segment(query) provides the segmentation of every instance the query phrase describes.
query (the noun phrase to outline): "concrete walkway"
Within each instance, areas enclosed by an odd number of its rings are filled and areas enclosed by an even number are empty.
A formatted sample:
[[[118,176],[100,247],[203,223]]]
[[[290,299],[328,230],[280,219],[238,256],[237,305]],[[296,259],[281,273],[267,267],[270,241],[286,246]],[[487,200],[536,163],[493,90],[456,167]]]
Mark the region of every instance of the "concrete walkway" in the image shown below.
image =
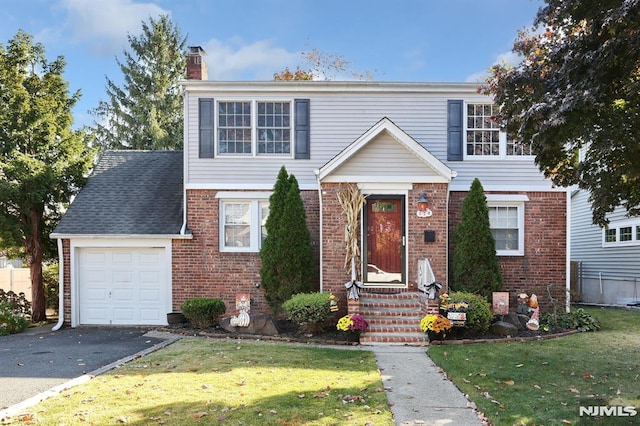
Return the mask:
[[[408,426],[413,425],[433,425],[470,426],[483,424],[468,400],[456,386],[442,374],[428,356],[424,347],[379,345],[365,347],[374,352],[396,425]]]

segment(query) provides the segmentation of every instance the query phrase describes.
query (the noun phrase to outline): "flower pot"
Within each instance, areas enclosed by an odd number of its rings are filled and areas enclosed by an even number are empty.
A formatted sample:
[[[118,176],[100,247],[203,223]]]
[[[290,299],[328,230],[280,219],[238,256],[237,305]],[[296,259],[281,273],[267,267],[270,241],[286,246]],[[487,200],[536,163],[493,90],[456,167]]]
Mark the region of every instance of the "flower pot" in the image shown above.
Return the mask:
[[[172,313],[167,313],[167,323],[171,325],[174,324],[182,324],[188,322],[186,318],[182,312],[170,312]]]

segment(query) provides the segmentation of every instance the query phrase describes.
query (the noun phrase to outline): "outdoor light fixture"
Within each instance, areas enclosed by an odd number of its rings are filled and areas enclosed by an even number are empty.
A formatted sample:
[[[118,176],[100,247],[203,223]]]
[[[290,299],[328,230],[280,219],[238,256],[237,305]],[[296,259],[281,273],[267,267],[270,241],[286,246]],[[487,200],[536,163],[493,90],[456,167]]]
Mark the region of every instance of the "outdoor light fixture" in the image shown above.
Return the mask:
[[[418,200],[417,205],[417,209],[416,213],[418,217],[428,217],[432,216],[433,212],[429,209],[429,205],[427,197],[425,193],[421,193]]]

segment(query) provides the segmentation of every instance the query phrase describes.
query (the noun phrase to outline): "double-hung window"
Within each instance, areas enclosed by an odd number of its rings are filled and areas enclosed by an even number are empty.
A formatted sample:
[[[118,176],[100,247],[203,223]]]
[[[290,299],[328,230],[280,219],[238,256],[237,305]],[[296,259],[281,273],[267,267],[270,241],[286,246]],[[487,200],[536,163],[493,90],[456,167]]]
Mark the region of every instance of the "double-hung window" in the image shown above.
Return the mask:
[[[292,105],[290,101],[217,101],[217,136],[218,154],[223,155],[264,156],[274,155],[283,156],[291,156],[292,152]]]
[[[521,142],[507,135],[501,128],[499,124],[495,119],[497,112],[497,108],[494,104],[488,103],[467,103],[465,116],[466,120],[465,132],[466,136],[465,143],[465,152],[467,157],[472,157],[476,158],[483,157],[504,157],[527,156],[532,155],[531,144]]]
[[[220,201],[220,250],[226,252],[257,252],[259,251],[266,236],[266,230],[265,225],[269,210],[269,204],[268,199],[261,200],[249,199],[237,199],[230,197]]]
[[[487,194],[487,204],[489,212],[489,219],[491,231],[496,243],[496,253],[500,256],[520,256],[524,255],[524,239],[525,223],[524,219],[525,207],[524,202],[528,200],[528,197],[521,195],[509,195]]]

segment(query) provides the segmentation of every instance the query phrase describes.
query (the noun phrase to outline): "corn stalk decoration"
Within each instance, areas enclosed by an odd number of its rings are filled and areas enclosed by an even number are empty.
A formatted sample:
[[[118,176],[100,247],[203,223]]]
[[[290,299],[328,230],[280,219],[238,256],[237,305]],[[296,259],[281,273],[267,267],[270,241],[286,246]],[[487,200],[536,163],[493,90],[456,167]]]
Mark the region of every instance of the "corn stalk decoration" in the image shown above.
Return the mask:
[[[358,299],[358,289],[362,287],[361,272],[361,254],[358,242],[358,227],[360,215],[364,204],[366,203],[366,196],[363,195],[356,186],[352,184],[338,193],[338,199],[346,219],[345,226],[345,236],[346,252],[344,264],[344,268],[351,273],[351,281],[345,283],[345,287],[349,290],[348,295],[348,299]]]

